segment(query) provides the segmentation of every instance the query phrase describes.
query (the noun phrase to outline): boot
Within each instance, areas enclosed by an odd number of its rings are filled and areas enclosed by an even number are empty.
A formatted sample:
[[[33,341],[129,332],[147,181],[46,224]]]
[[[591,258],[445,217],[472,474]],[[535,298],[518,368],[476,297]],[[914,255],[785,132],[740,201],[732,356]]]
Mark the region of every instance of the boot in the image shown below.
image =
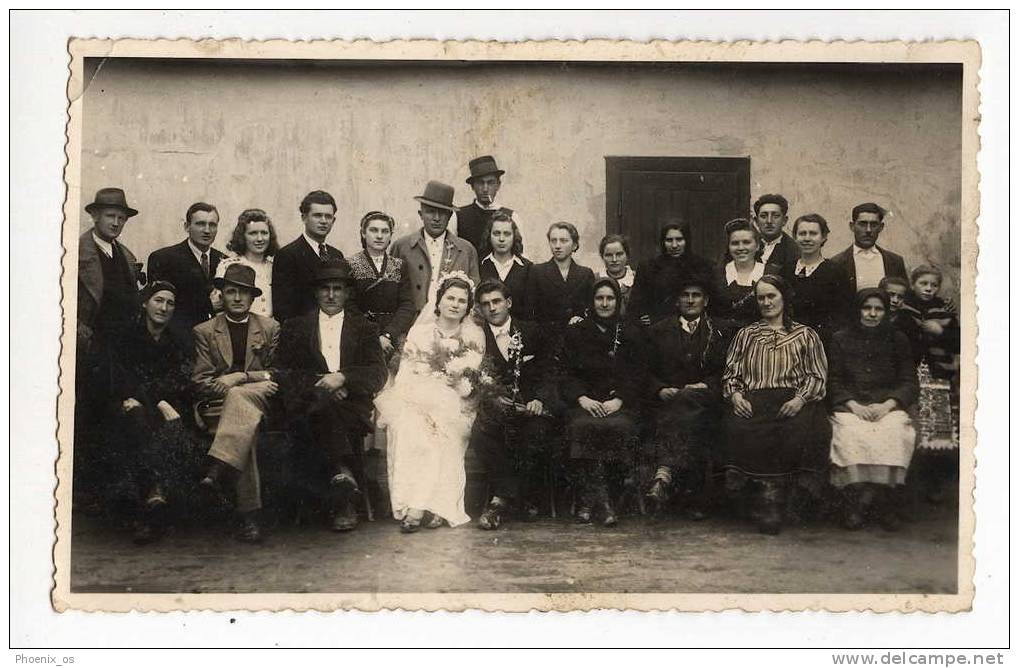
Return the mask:
[[[852,484],[846,486],[843,491],[843,524],[844,528],[851,531],[862,529],[865,523],[864,511],[861,496],[861,491],[858,484]]]
[[[887,487],[882,491],[879,522],[883,529],[890,532],[896,532],[900,530],[902,525],[902,521],[899,515],[899,505],[897,502],[898,496],[896,488],[892,487]]]
[[[757,520],[757,526],[760,533],[771,535],[778,535],[781,531],[783,520],[783,507],[785,499],[785,490],[783,484],[775,481],[760,481],[759,504],[760,511]]]
[[[262,534],[257,511],[250,511],[242,514],[239,530],[236,535],[237,540],[248,543],[260,543],[262,539]]]
[[[659,466],[656,473],[650,489],[647,491],[646,496],[655,506],[657,511],[661,511],[667,505],[669,498],[669,488],[672,482],[672,473],[670,467],[664,466]]]
[[[489,503],[479,519],[478,523],[478,527],[483,530],[496,530],[501,526],[503,519],[503,515],[507,509],[507,503],[498,496],[494,496]]]

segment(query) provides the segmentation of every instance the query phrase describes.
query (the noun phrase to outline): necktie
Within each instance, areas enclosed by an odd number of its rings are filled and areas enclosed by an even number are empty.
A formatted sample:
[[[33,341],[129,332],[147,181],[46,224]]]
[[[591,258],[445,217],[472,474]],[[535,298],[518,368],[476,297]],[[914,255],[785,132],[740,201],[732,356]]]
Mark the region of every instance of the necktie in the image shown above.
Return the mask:
[[[323,242],[318,244],[319,258],[322,260],[326,260],[328,255],[328,251],[326,246]]]
[[[207,279],[210,274],[210,265],[209,261],[208,252],[203,252],[201,256],[201,266],[204,274]]]
[[[496,338],[497,345],[503,357],[508,360],[509,356],[509,335],[507,331],[503,330],[498,333],[495,338]]]

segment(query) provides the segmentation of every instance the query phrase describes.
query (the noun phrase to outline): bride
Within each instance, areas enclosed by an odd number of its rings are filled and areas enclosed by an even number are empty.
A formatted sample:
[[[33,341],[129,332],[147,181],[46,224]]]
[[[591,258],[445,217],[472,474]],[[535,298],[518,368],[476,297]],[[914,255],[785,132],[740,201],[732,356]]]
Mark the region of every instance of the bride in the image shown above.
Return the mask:
[[[428,528],[437,528],[444,522],[454,526],[471,521],[464,509],[465,470],[464,458],[475,413],[475,398],[487,375],[480,371],[485,345],[484,333],[468,316],[473,304],[473,283],[463,272],[457,271],[440,277],[433,309],[431,301],[426,305],[408,334],[395,381],[375,398],[380,424],[387,428],[388,447],[387,458],[391,503],[394,517],[401,521],[401,530],[406,533],[416,532],[422,524]]]

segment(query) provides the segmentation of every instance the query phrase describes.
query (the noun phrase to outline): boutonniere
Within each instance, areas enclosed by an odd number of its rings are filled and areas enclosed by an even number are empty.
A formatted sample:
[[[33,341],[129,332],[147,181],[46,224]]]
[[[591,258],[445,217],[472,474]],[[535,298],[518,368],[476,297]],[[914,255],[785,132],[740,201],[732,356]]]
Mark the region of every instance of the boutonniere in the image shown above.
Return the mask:
[[[621,344],[621,330],[622,328],[620,323],[616,323],[614,331],[614,336],[612,345],[611,349],[608,354],[611,358],[615,357],[618,349]]]
[[[513,400],[516,401],[520,391],[521,366],[524,360],[523,349],[523,339],[521,331],[518,330],[510,336],[510,341],[508,347],[509,356],[513,359]]]

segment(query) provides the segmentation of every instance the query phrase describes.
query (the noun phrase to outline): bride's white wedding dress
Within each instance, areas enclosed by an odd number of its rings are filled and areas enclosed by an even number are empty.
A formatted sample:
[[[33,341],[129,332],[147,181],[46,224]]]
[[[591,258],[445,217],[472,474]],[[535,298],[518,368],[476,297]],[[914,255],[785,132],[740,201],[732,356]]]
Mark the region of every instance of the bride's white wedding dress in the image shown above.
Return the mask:
[[[380,425],[387,429],[387,463],[391,503],[394,517],[401,521],[410,509],[427,510],[443,518],[452,526],[470,522],[464,508],[465,471],[464,458],[474,417],[474,406],[462,398],[441,373],[437,373],[429,363],[441,347],[451,350],[467,348],[481,354],[475,356],[479,363],[484,352],[485,340],[482,330],[467,317],[453,335],[443,336],[434,318],[419,319],[408,334],[401,357],[400,368],[393,383],[379,394],[375,401]]]

